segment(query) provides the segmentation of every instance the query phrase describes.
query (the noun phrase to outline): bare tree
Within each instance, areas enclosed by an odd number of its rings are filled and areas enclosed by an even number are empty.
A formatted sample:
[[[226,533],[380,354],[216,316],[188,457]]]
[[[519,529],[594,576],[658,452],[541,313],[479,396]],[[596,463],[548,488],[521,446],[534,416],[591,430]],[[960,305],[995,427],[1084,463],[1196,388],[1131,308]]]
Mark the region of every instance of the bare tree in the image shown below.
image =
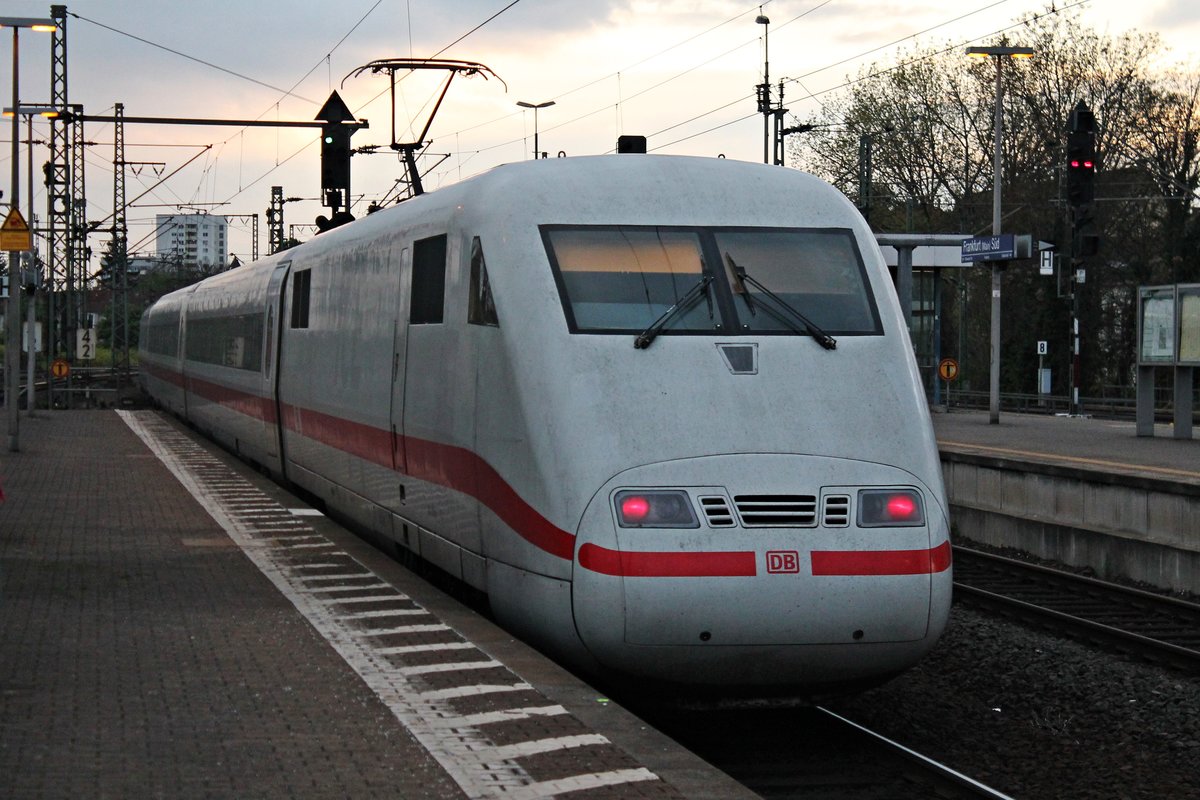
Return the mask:
[[[1007,37],[1036,51],[1034,60],[1005,62],[1003,228],[1057,243],[1061,251],[1070,251],[1071,229],[1063,188],[1065,179],[1065,129],[1071,109],[1082,100],[1095,112],[1098,124],[1097,222],[1103,241],[1100,255],[1087,261],[1087,281],[1079,288],[1084,347],[1084,392],[1101,392],[1107,384],[1129,384],[1133,371],[1136,287],[1147,283],[1200,280],[1200,234],[1196,223],[1197,187],[1200,182],[1200,76],[1154,69],[1153,65],[1163,48],[1157,35],[1133,32],[1113,38],[1088,28],[1078,12],[1050,9],[1024,17]],[[979,233],[990,231],[995,64],[964,59],[962,48],[940,45],[904,51],[894,65],[865,68],[825,105],[810,134],[792,141],[794,160],[856,198],[860,190],[859,140],[864,134],[872,136],[871,223],[877,230]],[[1069,347],[1069,312],[1057,283],[1018,263],[1006,274],[1002,386],[1005,391],[1033,391],[1037,360],[1031,339],[1049,339],[1064,368]],[[967,273],[960,320],[956,304],[948,304],[942,329],[953,338],[964,325],[964,377],[982,387],[987,367],[987,293],[982,269]],[[1067,369],[1059,368],[1056,391],[1065,392]]]

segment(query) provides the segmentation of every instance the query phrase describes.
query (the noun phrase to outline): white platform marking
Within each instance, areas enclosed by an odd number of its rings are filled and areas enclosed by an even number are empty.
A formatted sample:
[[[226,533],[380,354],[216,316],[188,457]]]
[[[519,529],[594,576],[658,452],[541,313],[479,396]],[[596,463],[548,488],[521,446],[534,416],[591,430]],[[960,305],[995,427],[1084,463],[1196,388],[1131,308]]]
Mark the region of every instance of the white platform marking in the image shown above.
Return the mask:
[[[655,774],[644,768],[617,770],[575,776],[537,783],[513,760],[525,755],[610,742],[600,733],[495,746],[478,727],[507,720],[568,713],[560,705],[460,715],[445,700],[534,689],[529,683],[470,685],[420,692],[407,678],[434,670],[420,667],[387,667],[378,656],[436,649],[459,649],[460,643],[417,645],[396,648],[372,645],[371,640],[385,635],[450,631],[445,624],[412,625],[364,631],[346,623],[365,616],[337,614],[335,599],[313,595],[339,589],[378,585],[381,581],[352,557],[337,563],[298,565],[290,563],[292,549],[285,540],[314,540],[319,535],[306,526],[288,528],[311,536],[281,537],[279,527],[264,531],[257,526],[276,523],[253,522],[237,509],[235,497],[252,496],[254,489],[191,440],[176,431],[153,412],[116,411],[279,591],[301,612],[470,797],[533,800],[581,790],[658,779]],[[338,567],[353,570],[341,575],[305,576],[304,570]],[[450,665],[457,669],[474,669],[503,664],[487,661]],[[367,617],[429,612],[419,611],[364,612]],[[320,513],[310,509],[289,509],[293,516],[312,516]],[[344,598],[340,602],[361,602],[362,598]],[[359,581],[354,587],[333,584]]]

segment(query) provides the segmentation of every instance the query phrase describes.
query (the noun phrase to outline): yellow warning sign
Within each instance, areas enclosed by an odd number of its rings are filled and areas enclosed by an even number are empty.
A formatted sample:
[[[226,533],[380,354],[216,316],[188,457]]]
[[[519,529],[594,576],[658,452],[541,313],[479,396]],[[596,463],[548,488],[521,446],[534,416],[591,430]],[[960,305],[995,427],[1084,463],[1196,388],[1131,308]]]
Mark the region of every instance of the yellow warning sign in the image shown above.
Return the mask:
[[[948,382],[956,379],[958,375],[959,369],[957,361],[951,358],[943,358],[939,364],[939,374],[942,379]]]
[[[17,208],[11,207],[0,228],[0,251],[32,251],[32,235],[27,223]]]

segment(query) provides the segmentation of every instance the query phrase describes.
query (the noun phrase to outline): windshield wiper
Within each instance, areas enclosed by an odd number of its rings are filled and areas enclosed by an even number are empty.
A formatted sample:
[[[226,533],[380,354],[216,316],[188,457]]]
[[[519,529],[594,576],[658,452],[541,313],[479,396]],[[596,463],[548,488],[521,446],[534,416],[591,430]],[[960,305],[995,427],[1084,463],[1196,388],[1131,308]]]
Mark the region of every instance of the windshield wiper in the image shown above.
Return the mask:
[[[712,302],[708,292],[708,287],[714,278],[710,275],[704,275],[698,282],[681,297],[656,320],[636,337],[634,341],[634,349],[644,349],[650,345],[669,321],[680,312],[688,307],[703,293],[709,301],[710,319],[712,315]]]
[[[828,350],[836,349],[837,344],[835,339],[824,331],[794,307],[776,295],[748,274],[745,268],[736,264],[729,253],[725,253],[725,258],[732,269],[738,281],[744,284],[748,283],[762,293],[779,307],[789,313],[804,326],[806,331],[824,348]],[[754,309],[754,303],[743,285],[743,297],[752,314],[756,313]]]

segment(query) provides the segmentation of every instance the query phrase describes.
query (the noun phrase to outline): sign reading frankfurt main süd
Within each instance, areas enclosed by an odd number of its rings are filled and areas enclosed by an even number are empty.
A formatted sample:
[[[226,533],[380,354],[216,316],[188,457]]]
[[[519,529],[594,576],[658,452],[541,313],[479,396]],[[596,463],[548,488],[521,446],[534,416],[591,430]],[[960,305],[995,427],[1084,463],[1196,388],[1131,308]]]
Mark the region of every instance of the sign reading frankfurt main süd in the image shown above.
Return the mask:
[[[1012,260],[1017,258],[1016,236],[1012,234],[999,234],[969,238],[963,241],[961,247],[961,260],[965,262],[1003,260]]]

